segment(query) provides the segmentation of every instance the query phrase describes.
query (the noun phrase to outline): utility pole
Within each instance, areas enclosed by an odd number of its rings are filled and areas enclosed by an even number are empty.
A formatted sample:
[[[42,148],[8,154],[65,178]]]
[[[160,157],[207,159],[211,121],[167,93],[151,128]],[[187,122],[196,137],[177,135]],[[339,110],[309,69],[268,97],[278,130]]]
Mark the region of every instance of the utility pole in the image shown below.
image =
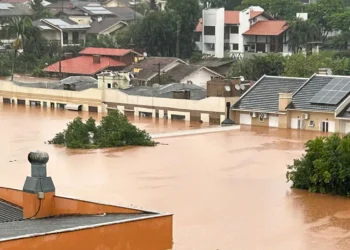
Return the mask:
[[[178,17],[177,24],[177,30],[176,35],[177,33],[176,42],[176,57],[179,58],[180,56],[180,38],[181,22],[181,17]]]
[[[161,64],[159,63],[153,65],[159,66],[158,67],[158,71],[157,69],[158,75],[158,84],[162,85],[161,84]]]

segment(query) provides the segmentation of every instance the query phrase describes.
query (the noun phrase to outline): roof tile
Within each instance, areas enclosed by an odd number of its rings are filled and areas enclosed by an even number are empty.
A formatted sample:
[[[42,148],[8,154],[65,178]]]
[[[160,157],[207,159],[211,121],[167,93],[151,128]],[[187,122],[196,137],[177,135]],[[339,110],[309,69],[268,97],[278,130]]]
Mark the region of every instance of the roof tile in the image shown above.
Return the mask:
[[[98,48],[88,47],[81,51],[80,52],[81,55],[94,55],[113,56],[124,56],[130,53],[133,53],[138,55],[140,56],[142,55],[130,49],[123,49],[105,48]]]
[[[243,34],[245,35],[266,35],[275,36],[279,35],[289,28],[286,21],[282,20],[268,20],[266,21],[258,21],[257,23],[250,27],[248,31]]]

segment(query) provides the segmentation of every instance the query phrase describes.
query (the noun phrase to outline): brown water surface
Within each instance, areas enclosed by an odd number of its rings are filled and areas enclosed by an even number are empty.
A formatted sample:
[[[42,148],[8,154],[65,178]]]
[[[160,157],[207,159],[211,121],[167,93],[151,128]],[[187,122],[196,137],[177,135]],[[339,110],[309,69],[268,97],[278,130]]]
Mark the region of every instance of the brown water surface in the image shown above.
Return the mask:
[[[136,206],[147,209],[174,213],[174,249],[225,250],[295,250],[333,250],[350,248],[350,200],[346,198],[315,194],[299,191],[291,190],[285,178],[286,166],[303,153],[303,142],[320,134],[301,131],[243,127],[236,131],[164,139],[158,140],[165,144],[152,148],[133,148],[94,150],[69,150],[65,148],[43,144],[57,132],[63,129],[66,123],[76,116],[74,112],[25,107],[0,106],[0,185],[15,188],[22,188],[26,175],[30,175],[30,166],[26,158],[30,150],[46,150],[50,155],[48,166],[49,175],[53,177],[58,194],[103,202]],[[208,125],[192,124],[181,122],[134,118],[132,122],[152,133],[159,133]],[[82,112],[81,117],[87,118],[88,114]]]

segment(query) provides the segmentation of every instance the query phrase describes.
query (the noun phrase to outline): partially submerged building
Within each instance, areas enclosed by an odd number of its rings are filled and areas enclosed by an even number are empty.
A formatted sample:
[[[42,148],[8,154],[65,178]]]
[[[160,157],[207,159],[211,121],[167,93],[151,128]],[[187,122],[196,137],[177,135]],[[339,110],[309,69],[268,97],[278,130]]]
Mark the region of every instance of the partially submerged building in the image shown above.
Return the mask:
[[[48,176],[46,167],[49,157],[47,153],[37,151],[29,154],[28,159],[31,165],[31,176],[27,177],[22,190],[0,187],[0,250],[44,250],[48,249],[57,250],[65,249],[70,250],[76,249],[95,250],[102,246],[106,249],[125,250],[125,249],[136,250],[142,249],[147,250],[171,250],[173,244],[172,215],[142,210],[134,208],[93,202],[55,195],[56,189],[52,178]]]
[[[280,77],[268,76],[264,76],[232,106],[232,116],[235,123],[250,125],[266,126],[271,127],[330,132],[350,133],[350,77],[343,76],[315,74],[309,78]]]

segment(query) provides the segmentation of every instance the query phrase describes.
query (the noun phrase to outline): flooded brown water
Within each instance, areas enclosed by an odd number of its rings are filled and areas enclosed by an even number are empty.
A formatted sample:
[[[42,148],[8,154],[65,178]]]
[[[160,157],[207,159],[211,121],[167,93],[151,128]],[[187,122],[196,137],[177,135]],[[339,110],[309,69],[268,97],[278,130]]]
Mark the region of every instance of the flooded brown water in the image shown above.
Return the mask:
[[[158,140],[165,144],[152,148],[137,148],[94,150],[70,150],[45,144],[55,133],[63,129],[66,123],[75,117],[77,113],[71,112],[23,107],[0,106],[0,185],[21,189],[26,176],[30,174],[30,166],[26,158],[30,150],[46,150],[50,155],[48,170],[55,182],[57,194],[122,205],[131,205],[152,210],[174,213],[174,249],[185,250],[189,249],[210,250],[266,250],[333,250],[350,248],[350,199],[291,190],[285,178],[286,166],[303,153],[303,143],[319,134],[299,131],[242,127],[240,131],[236,131],[163,139]],[[156,133],[196,127],[201,125],[180,122],[158,121],[136,118],[133,122],[152,133]],[[88,114],[81,114],[86,119]]]

